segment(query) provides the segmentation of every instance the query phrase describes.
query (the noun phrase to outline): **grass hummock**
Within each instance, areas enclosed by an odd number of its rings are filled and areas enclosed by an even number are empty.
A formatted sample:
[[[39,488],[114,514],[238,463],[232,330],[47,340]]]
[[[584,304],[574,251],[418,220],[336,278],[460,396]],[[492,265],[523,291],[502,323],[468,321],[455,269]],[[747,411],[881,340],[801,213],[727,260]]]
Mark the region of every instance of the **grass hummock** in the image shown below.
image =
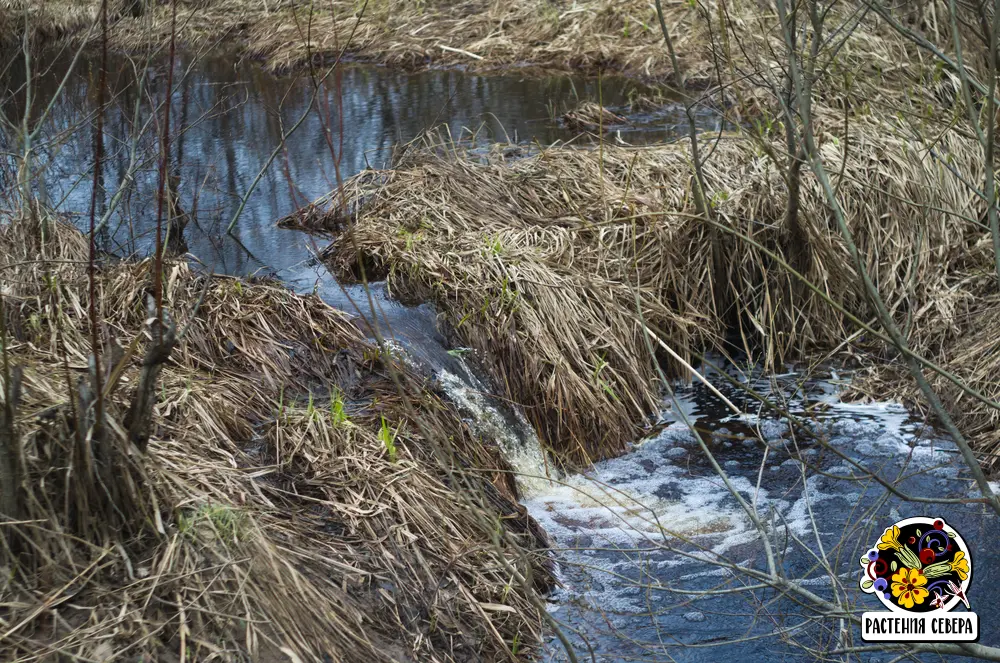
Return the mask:
[[[364,191],[366,201],[350,231],[341,233],[326,254],[340,275],[357,278],[363,265],[369,279],[385,275],[396,294],[435,301],[465,343],[481,351],[497,384],[524,408],[549,447],[574,464],[620,453],[662,405],[654,362],[666,362],[674,376],[684,376],[695,355],[709,348],[724,350],[727,338],[772,366],[833,351],[851,335],[849,322],[829,302],[866,321],[872,315],[839,233],[828,224],[819,187],[811,182],[803,192],[804,244],[793,241],[783,227],[782,176],[770,152],[745,134],[726,134],[715,140],[713,159],[705,166],[717,226],[698,217],[693,207],[687,143],[633,149],[606,145],[599,149],[551,147],[523,159],[508,159],[500,148],[488,157],[431,141],[408,150],[404,159],[378,177],[385,182],[377,194],[348,182],[346,192]],[[884,134],[890,123],[857,122],[848,141],[827,143],[827,155],[842,172],[838,187],[851,212],[853,231],[884,296],[899,317],[921,323],[949,305],[946,271],[954,250],[970,241],[979,228],[957,228],[950,216],[976,214],[976,202],[951,182],[940,166],[921,157],[919,142]],[[972,143],[946,139],[942,147],[959,160],[975,161]],[[906,199],[942,209],[918,214]],[[845,143],[854,146],[847,164],[838,163]],[[714,267],[713,251],[726,256],[722,271]],[[796,271],[817,285],[805,288]]]
[[[541,640],[541,615],[531,593],[550,584],[544,533],[518,508],[510,469],[491,442],[475,438],[452,407],[441,401],[419,377],[366,340],[347,316],[312,296],[297,296],[275,282],[198,275],[182,262],[165,264],[163,302],[184,334],[159,377],[152,435],[144,454],[128,440],[122,421],[137,384],[149,331],[145,302],[152,261],[100,265],[96,279],[103,344],[105,425],[82,430],[79,409],[92,378],[88,377],[87,242],[77,230],[42,216],[6,218],[0,227],[8,362],[23,373],[15,428],[22,454],[21,522],[7,522],[0,557],[4,651],[20,660],[43,659],[55,652],[97,660],[105,657],[258,660],[285,654],[303,660],[500,660],[515,646],[529,653]]]
[[[592,73],[608,68],[632,76],[658,79],[669,66],[651,4],[640,0],[587,0],[571,3],[542,0],[520,0],[516,2],[428,0],[410,2],[337,0],[317,4],[308,0],[261,1],[235,0],[205,0],[178,4],[178,37],[185,46],[198,49],[223,41],[240,43],[247,55],[264,59],[271,68],[286,69],[334,59],[344,50],[353,59],[412,69],[444,65],[476,70],[529,65],[551,70],[574,70]],[[25,12],[33,33],[44,40],[95,38],[92,28],[101,0],[15,0],[0,8],[0,41],[16,36],[25,24]],[[166,43],[170,34],[170,3],[122,0],[118,9],[113,1],[112,47],[135,50]],[[677,41],[693,79],[707,80],[708,60],[699,56],[708,40],[704,30],[697,27],[697,13],[687,4],[668,5],[669,18],[683,36]]]

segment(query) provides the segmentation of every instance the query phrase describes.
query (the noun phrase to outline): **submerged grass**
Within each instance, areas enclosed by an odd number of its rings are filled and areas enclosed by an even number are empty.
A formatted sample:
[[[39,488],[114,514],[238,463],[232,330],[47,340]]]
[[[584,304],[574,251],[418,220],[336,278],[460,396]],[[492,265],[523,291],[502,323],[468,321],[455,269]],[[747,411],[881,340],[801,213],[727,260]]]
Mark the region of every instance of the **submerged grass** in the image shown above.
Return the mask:
[[[613,125],[623,125],[628,123],[627,119],[593,102],[584,102],[577,107],[565,113],[561,118],[564,125],[576,131],[598,132],[609,131]]]
[[[97,274],[100,319],[104,322],[104,357],[110,357],[106,428],[121,458],[115,493],[128,493],[136,510],[104,526],[95,507],[101,496],[79,490],[89,479],[68,412],[78,401],[68,399],[91,356],[86,327],[86,242],[77,230],[45,220],[46,241],[42,244],[39,219],[8,219],[0,226],[9,361],[25,370],[17,425],[27,474],[23,483],[27,517],[20,523],[5,523],[6,539],[29,543],[1,551],[0,648],[4,659],[43,660],[54,655],[104,660],[110,656],[159,660],[510,660],[513,647],[526,657],[539,644],[541,613],[528,594],[550,582],[540,530],[511,499],[516,495],[506,462],[416,376],[370,345],[346,315],[311,297],[294,295],[278,284],[195,275],[185,264],[167,264],[162,297],[185,335],[161,374],[153,433],[146,455],[128,445],[120,423],[140,371],[151,261],[106,265]],[[91,505],[76,503],[77,495],[91,494]]]

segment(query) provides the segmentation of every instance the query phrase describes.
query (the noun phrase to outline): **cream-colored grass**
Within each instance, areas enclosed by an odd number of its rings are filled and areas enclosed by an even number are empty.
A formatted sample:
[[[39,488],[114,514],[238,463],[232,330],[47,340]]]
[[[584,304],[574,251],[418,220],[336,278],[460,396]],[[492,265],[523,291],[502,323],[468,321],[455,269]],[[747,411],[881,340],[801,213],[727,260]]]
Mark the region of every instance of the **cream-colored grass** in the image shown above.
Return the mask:
[[[456,65],[477,69],[530,63],[550,68],[596,71],[599,67],[615,69],[632,75],[661,76],[668,63],[651,5],[643,0],[563,2],[544,0],[520,0],[514,3],[482,0],[388,0],[313,2],[306,0],[202,0],[196,3],[178,2],[178,25],[181,42],[202,47],[220,39],[241,42],[250,54],[264,57],[273,67],[289,67],[337,55],[351,40],[348,51],[352,56],[397,66]],[[15,35],[23,21],[24,6],[29,8],[31,29],[48,39],[84,34],[96,17],[100,0],[12,0],[0,8],[0,24],[8,35]],[[124,4],[110,0],[113,19],[112,45],[131,49],[167,41],[170,29],[169,4],[151,3],[151,8],[139,19],[117,9]],[[695,11],[685,3],[668,4],[669,19],[678,31],[678,44],[691,75],[705,76],[707,61],[698,58],[697,40],[702,39],[703,31],[694,27]]]

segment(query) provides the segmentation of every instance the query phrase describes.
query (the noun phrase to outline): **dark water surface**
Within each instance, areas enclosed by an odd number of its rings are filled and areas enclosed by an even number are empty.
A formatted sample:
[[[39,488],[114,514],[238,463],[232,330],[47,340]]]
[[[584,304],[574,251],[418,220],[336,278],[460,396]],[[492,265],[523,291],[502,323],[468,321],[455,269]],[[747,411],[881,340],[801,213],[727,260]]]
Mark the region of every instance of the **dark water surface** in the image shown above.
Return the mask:
[[[273,76],[256,63],[218,54],[198,59],[190,54],[177,58],[171,119],[171,172],[178,177],[180,208],[193,216],[185,235],[190,253],[215,272],[244,275],[262,270],[295,282],[314,240],[300,233],[276,228],[274,221],[337,187],[338,175],[343,180],[367,167],[385,167],[394,147],[434,127],[445,127],[454,138],[548,144],[577,136],[559,123],[558,116],[581,101],[602,99],[607,106],[622,107],[636,90],[633,84],[617,79],[599,81],[562,76],[524,77],[516,72],[487,77],[443,70],[412,74],[371,66],[349,66],[319,82],[307,72]],[[113,97],[106,115],[104,146],[106,157],[99,214],[124,182],[128,191],[102,239],[105,249],[120,255],[149,254],[156,215],[158,116],[151,116],[152,104],[162,102],[166,88],[167,61],[147,67],[146,62],[118,55],[111,58],[109,84]],[[39,144],[36,170],[45,171],[35,188],[61,211],[82,218],[90,208],[98,61],[84,57],[77,65],[44,128],[45,139]],[[620,127],[614,134],[633,143],[672,138],[679,113],[669,110],[643,116],[643,127]],[[34,118],[53,96],[72,58],[63,53],[36,80]],[[231,237],[224,230],[281,139],[305,113],[305,117],[253,191]],[[7,117],[18,118],[23,114],[23,63],[20,72],[8,73]],[[137,136],[141,165],[132,187],[123,181],[130,162],[131,139]],[[4,136],[5,150],[16,149],[16,138]]]
[[[171,115],[170,169],[180,210],[189,219],[184,234],[187,252],[210,271],[235,275],[263,274],[277,277],[299,292],[314,291],[335,306],[378,322],[384,336],[397,338],[413,354],[435,366],[453,364],[434,323],[434,312],[429,306],[405,307],[387,297],[381,284],[372,285],[375,313],[361,286],[340,286],[312,256],[327,240],[277,226],[275,221],[336,188],[337,183],[367,168],[383,168],[390,162],[393,148],[435,128],[464,141],[551,144],[556,141],[591,140],[563,126],[560,115],[584,101],[599,101],[623,113],[632,95],[645,91],[622,79],[599,80],[565,76],[531,77],[517,71],[487,76],[440,70],[413,74],[372,66],[347,66],[327,78],[305,72],[275,76],[257,63],[218,53],[203,57],[180,54],[175,63]],[[157,209],[159,134],[169,63],[115,55],[110,58],[108,84],[111,98],[105,114],[103,174],[96,216],[103,217],[117,192],[122,199],[98,237],[100,249],[119,256],[148,256],[154,245]],[[32,122],[36,124],[52,98],[57,98],[34,146],[35,194],[85,228],[91,204],[99,60],[84,55],[72,70],[60,95],[56,95],[73,59],[69,52],[38,59],[46,64],[33,72]],[[643,143],[674,139],[683,116],[681,107],[668,107],[635,115],[628,125],[612,128],[607,140]],[[16,58],[1,75],[0,108],[17,124],[25,110],[25,64]],[[13,191],[15,162],[11,154],[23,151],[15,132],[0,126],[0,190]],[[245,196],[247,201],[231,233],[225,232]],[[264,169],[277,147],[300,119],[272,164]],[[714,115],[702,113],[705,126],[718,126]]]

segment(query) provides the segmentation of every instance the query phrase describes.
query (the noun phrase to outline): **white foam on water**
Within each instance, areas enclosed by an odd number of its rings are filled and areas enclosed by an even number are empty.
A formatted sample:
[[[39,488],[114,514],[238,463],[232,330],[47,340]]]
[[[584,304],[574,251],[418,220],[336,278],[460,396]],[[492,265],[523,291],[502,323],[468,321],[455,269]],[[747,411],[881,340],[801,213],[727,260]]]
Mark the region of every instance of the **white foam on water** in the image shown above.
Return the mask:
[[[636,569],[635,556],[624,551],[639,549],[654,550],[642,563],[675,577],[674,567],[692,566],[712,575],[725,575],[726,571],[712,564],[740,545],[755,544],[760,533],[721,479],[708,469],[706,474],[691,473],[681,461],[670,458],[669,450],[693,445],[688,429],[682,424],[674,424],[622,457],[597,463],[590,473],[568,476],[563,483],[524,502],[558,547],[566,548],[558,555],[568,564],[587,565],[587,583],[603,570],[623,572]],[[748,503],[755,502],[761,521],[772,510],[783,516],[771,537],[790,527],[798,537],[811,533],[806,505],[802,498],[791,502],[773,498],[763,486],[759,492],[748,478],[732,475],[728,482]],[[598,606],[614,605],[616,600],[631,604],[631,598],[615,595],[615,587],[622,589],[614,578],[608,578]],[[588,548],[619,549],[626,553],[612,557],[618,560],[605,570]],[[812,485],[808,494],[813,503],[833,498]],[[569,587],[567,591],[579,590],[580,598],[597,602],[591,589]]]
[[[556,540],[582,531],[593,537],[596,545],[635,546],[652,543],[674,545],[679,537],[699,537],[716,535],[739,526],[739,515],[726,502],[726,491],[717,477],[694,478],[664,458],[665,447],[675,444],[670,438],[676,423],[659,436],[621,457],[597,463],[589,472],[568,477],[560,484],[524,502],[530,512]]]
[[[560,484],[524,502],[526,507],[558,544],[571,545],[581,534],[591,538],[595,547],[634,548],[657,546],[667,551],[674,546],[694,550],[694,556],[710,560],[738,546],[752,543],[760,537],[750,518],[720,477],[708,470],[701,474],[692,473],[670,451],[691,445],[690,433],[683,424],[674,424],[626,455],[599,463],[589,472],[568,477]],[[807,480],[808,491],[792,501],[771,497],[766,484],[758,490],[749,478],[730,474],[729,485],[749,504],[755,504],[758,517],[764,522],[771,511],[781,516],[775,528],[779,532],[787,526],[799,537],[812,532],[807,507],[839,496],[821,491],[818,476]],[[686,556],[676,556],[677,564],[698,562]]]
[[[733,574],[717,564],[721,556],[742,558],[759,554],[760,532],[725,482],[703,460],[699,444],[686,425],[676,420],[620,457],[599,462],[586,472],[549,480],[545,455],[533,430],[518,411],[512,417],[501,412],[463,359],[458,362],[460,375],[442,369],[437,376],[443,388],[477,435],[497,441],[516,473],[526,509],[552,538],[563,586],[550,597],[550,610],[576,601],[600,613],[641,614],[649,610],[648,598],[638,583],[706,582]],[[800,463],[786,461],[788,423],[756,409],[736,416],[699,403],[689,391],[677,395],[679,408],[693,421],[716,412],[714,423],[738,422],[752,427],[771,448],[765,464],[779,473],[766,472],[757,489],[758,460],[748,462],[744,446],[725,443],[715,452],[732,488],[753,508],[772,543],[788,542],[790,533],[807,545],[815,539],[815,528],[836,527],[821,515],[841,509],[834,501],[842,500],[846,509],[858,501],[857,485],[814,476],[802,477]],[[832,444],[865,465],[887,459],[910,458],[911,467],[939,464],[947,455],[934,440],[915,435],[907,411],[901,405],[885,403],[845,403],[839,400],[840,387],[827,384],[809,388],[810,398],[824,403],[815,420]],[[805,411],[801,390],[797,390],[785,403],[794,412]],[[762,381],[757,390],[772,393],[790,385],[776,380]],[[830,472],[846,475],[856,474],[856,469],[842,462]],[[831,581],[827,577],[804,579],[803,584],[821,586]],[[677,417],[675,412],[663,414],[666,422]]]
[[[660,625],[675,627],[679,618],[695,624],[705,617],[719,633],[740,637],[744,622],[719,616],[732,612],[714,605],[675,609],[680,598],[724,602],[727,598],[705,599],[696,592],[746,581],[746,576],[724,565],[762,568],[761,532],[705,458],[697,439],[678,418],[678,409],[701,430],[714,431],[710,447],[736,493],[752,506],[782,564],[803,576],[792,580],[823,595],[833,583],[851,585],[857,581],[852,573],[832,578],[816,567],[808,549],[815,548],[817,532],[823,541],[840,541],[848,515],[871,498],[866,487],[873,482],[858,468],[803,438],[796,450],[787,422],[716,384],[725,395],[747,411],[738,415],[720,405],[699,386],[678,389],[678,403],[660,419],[670,424],[620,457],[600,462],[585,473],[571,475],[531,495],[523,503],[551,538],[564,585],[549,598],[567,609],[559,617],[580,632],[602,633],[604,628],[619,629],[631,636],[649,628],[651,613]],[[863,468],[897,472],[904,466],[914,480],[939,486],[955,479],[954,459],[953,446],[912,420],[904,407],[893,403],[844,403],[840,399],[844,383],[796,384],[790,380],[750,378],[741,380],[777,398],[793,413],[809,419],[815,432]],[[818,462],[828,474],[859,477],[860,481],[841,480],[816,474],[807,466]],[[741,444],[727,435],[745,433],[749,424],[755,434]],[[806,465],[788,458],[793,451],[801,453]],[[670,589],[688,590],[694,594],[679,596]]]
[[[648,611],[637,588],[620,576],[634,577],[639,567],[668,583],[731,575],[730,571],[717,565],[720,556],[759,547],[760,532],[720,477],[702,461],[691,470],[691,458],[700,458],[702,451],[686,425],[676,421],[619,458],[602,461],[585,473],[572,475],[525,500],[528,511],[550,535],[567,570],[565,587],[554,599],[576,598],[600,611]],[[750,424],[774,450],[766,460],[783,474],[764,473],[759,491],[756,486],[758,467],[726,456],[730,449],[738,452],[740,445],[726,445],[715,453],[733,488],[753,507],[771,542],[787,542],[790,533],[807,545],[819,535],[837,534],[823,529],[837,526],[822,515],[858,503],[857,484],[827,479],[817,475],[801,476],[802,465],[788,463],[779,448],[786,445],[787,422],[759,413],[749,412],[715,419],[722,426],[728,421]],[[891,403],[845,403],[839,400],[842,385],[824,384],[809,387],[809,399],[825,403],[816,420],[835,446],[866,466],[872,460],[910,458],[911,467],[939,464],[948,457],[939,441],[913,434],[914,426],[904,406]],[[694,422],[703,410],[690,393],[680,393],[677,405]],[[793,412],[806,410],[800,392],[786,402]],[[808,587],[830,584],[827,576],[802,580]],[[844,464],[840,474],[857,474],[857,469]]]

